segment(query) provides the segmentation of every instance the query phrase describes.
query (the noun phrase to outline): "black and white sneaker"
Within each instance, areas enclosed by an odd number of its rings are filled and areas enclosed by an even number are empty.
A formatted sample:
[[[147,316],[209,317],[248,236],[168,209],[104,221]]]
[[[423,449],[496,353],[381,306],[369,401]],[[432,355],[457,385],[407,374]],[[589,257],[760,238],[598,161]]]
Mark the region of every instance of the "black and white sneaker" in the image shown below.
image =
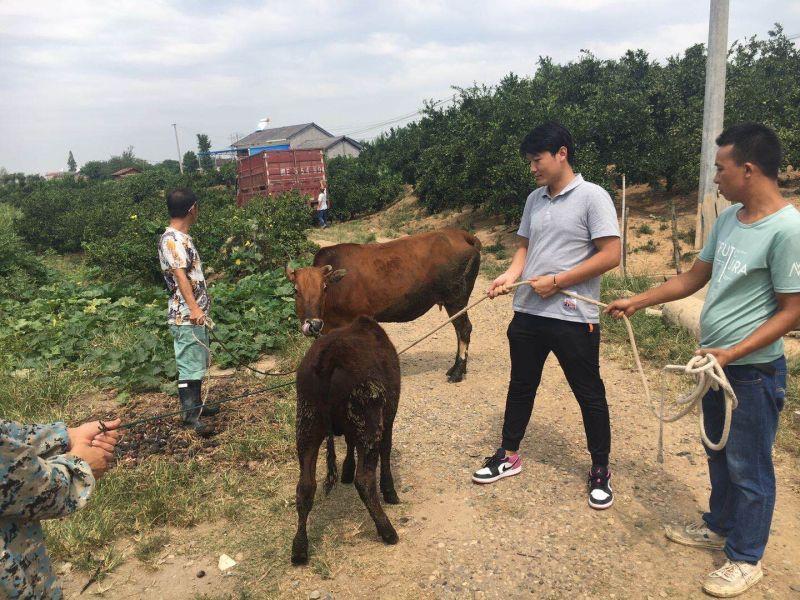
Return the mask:
[[[613,493],[610,484],[611,472],[605,467],[597,467],[593,466],[590,470],[588,481],[588,502],[590,507],[599,510],[608,509],[613,503]]]
[[[521,472],[522,468],[520,455],[506,456],[504,451],[501,447],[494,455],[486,458],[481,468],[474,472],[472,476],[473,482],[481,484],[491,483],[503,478],[515,475]]]

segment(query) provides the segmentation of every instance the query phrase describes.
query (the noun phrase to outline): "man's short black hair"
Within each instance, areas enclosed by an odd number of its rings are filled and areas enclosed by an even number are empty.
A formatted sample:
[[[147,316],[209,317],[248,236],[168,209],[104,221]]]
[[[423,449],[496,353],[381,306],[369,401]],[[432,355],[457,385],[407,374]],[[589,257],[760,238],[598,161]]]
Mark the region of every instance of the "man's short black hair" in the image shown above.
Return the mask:
[[[167,206],[170,217],[175,218],[185,217],[189,211],[197,202],[197,198],[193,191],[187,188],[178,188],[169,192],[167,196]]]
[[[763,124],[751,122],[745,122],[728,127],[717,137],[716,142],[718,146],[733,145],[733,157],[737,164],[741,165],[747,162],[757,165],[766,176],[772,179],[777,179],[779,170],[782,160],[782,151],[780,142],[775,132]]]
[[[554,155],[559,151],[561,147],[565,147],[567,151],[567,159],[570,165],[573,165],[575,152],[573,138],[569,131],[562,124],[555,122],[549,122],[538,126],[525,136],[520,145],[520,153],[524,158],[526,154],[534,155],[546,151]]]

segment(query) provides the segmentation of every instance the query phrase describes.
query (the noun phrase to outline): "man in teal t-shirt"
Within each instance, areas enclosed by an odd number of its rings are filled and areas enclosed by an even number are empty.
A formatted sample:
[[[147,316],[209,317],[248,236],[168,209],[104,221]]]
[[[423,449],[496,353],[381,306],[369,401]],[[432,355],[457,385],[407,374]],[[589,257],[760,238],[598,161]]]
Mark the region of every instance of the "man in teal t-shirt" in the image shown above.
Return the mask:
[[[711,595],[729,597],[742,593],[762,579],[761,558],[767,543],[775,502],[775,481],[772,453],[780,413],[784,403],[787,373],[782,337],[800,321],[800,213],[782,197],[776,182],[782,154],[776,133],[761,124],[746,123],[729,127],[717,139],[716,178],[721,193],[734,204],[719,216],[706,244],[691,270],[635,297],[615,301],[606,309],[612,316],[631,315],[642,308],[690,296],[708,283],[709,289],[700,320],[701,336],[699,355],[712,354],[723,367],[737,397],[739,406],[733,412],[728,443],[720,452],[707,449],[711,491],[708,510],[702,521],[681,527],[667,526],[667,538],[683,545],[724,550],[728,560],[723,567],[708,576],[702,588]],[[719,439],[723,426],[723,404],[720,391],[710,391],[703,400],[705,428],[712,440]]]

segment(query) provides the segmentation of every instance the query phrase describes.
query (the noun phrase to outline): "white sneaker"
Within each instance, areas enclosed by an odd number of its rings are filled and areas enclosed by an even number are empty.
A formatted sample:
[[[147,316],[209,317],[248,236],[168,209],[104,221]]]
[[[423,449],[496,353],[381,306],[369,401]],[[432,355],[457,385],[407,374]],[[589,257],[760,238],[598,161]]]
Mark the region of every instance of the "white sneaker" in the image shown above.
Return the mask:
[[[753,586],[762,579],[763,573],[760,561],[754,565],[743,561],[732,561],[728,560],[723,567],[708,575],[703,585],[703,590],[710,595],[725,598],[738,596]]]
[[[665,531],[666,537],[674,542],[689,546],[719,550],[724,548],[726,542],[726,538],[714,532],[708,528],[705,522],[701,520],[700,522],[687,524],[683,526],[677,525],[665,525]]]
[[[500,479],[518,474],[522,469],[521,458],[519,454],[507,457],[504,450],[500,447],[495,455],[486,458],[481,468],[475,471],[472,476],[473,483],[484,484],[492,483]]]

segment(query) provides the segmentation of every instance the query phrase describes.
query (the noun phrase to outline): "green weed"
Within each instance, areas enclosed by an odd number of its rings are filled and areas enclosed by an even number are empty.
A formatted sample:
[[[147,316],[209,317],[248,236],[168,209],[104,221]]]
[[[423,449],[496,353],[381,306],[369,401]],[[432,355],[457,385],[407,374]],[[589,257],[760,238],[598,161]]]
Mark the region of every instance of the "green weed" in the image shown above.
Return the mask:
[[[658,247],[658,243],[651,238],[644,244],[637,247],[633,248],[632,252],[637,253],[635,252],[655,253]]]
[[[660,367],[668,363],[680,364],[688,361],[697,347],[697,341],[689,332],[682,328],[670,324],[658,317],[648,315],[643,311],[639,311],[631,318],[641,358]],[[602,280],[601,295],[602,301],[607,303],[622,296],[624,292],[638,293],[647,290],[651,285],[651,279],[639,276],[629,276],[625,278],[614,275],[605,275]],[[629,346],[627,331],[622,320],[617,320],[601,313],[601,321],[604,339],[618,345]]]
[[[503,260],[508,258],[507,251],[503,244],[498,241],[494,244],[485,247],[484,250],[492,254],[499,260]]]
[[[207,467],[195,461],[176,463],[158,459],[149,461],[135,468],[115,469],[99,482],[87,507],[68,518],[45,522],[49,550],[58,558],[71,561],[80,568],[92,568],[86,558],[125,535],[151,531],[153,527],[171,526],[189,527],[214,511],[213,499],[215,487],[214,476]]]

